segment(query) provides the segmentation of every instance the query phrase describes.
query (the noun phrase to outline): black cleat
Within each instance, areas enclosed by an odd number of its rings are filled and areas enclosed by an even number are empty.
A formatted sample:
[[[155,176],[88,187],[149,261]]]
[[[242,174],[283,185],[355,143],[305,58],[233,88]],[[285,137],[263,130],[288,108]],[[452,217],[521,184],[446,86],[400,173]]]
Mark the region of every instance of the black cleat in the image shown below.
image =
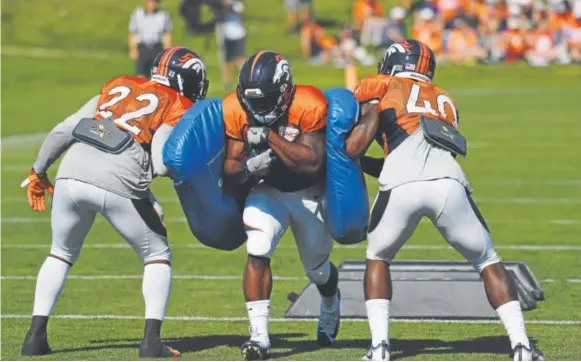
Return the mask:
[[[52,352],[49,346],[46,332],[42,333],[36,333],[30,329],[26,336],[23,344],[21,350],[21,356],[39,356],[49,354]]]
[[[47,338],[47,325],[49,317],[47,316],[33,316],[30,328],[27,333],[21,349],[21,355],[26,356],[39,356],[49,354],[53,351],[50,349]]]
[[[526,347],[519,342],[515,348],[514,348],[511,356],[514,361],[544,361],[544,357],[542,352],[535,348],[531,343],[531,348]]]
[[[148,339],[143,340],[140,346],[139,355],[140,358],[176,358],[180,356],[180,352],[172,348],[165,345],[158,339]]]
[[[257,342],[252,340],[249,340],[242,345],[240,349],[243,356],[246,361],[250,361],[265,360],[270,356],[270,346],[264,347]]]

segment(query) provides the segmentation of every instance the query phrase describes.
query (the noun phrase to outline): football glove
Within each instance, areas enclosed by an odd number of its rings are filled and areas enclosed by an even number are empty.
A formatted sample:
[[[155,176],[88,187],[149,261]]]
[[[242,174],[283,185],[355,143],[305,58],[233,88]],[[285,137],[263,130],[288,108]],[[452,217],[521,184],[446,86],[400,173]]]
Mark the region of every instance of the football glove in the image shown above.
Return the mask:
[[[246,171],[247,175],[260,176],[265,176],[268,174],[270,165],[276,158],[272,150],[270,149],[265,151],[254,156],[249,158],[244,164]]]
[[[48,178],[46,174],[39,174],[32,170],[30,175],[20,184],[22,188],[27,187],[27,194],[28,202],[30,206],[34,211],[41,212],[46,210],[46,202],[45,191],[48,191],[49,195],[53,195],[54,191],[54,187]]]
[[[267,138],[270,131],[269,127],[249,127],[246,133],[246,140],[249,146],[253,148],[260,146],[264,146],[268,143]]]

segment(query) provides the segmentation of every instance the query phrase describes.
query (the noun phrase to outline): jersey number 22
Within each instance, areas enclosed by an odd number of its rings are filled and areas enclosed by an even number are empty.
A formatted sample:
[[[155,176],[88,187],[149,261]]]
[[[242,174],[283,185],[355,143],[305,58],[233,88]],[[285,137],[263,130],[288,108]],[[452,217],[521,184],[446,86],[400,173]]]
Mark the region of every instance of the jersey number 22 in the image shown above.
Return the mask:
[[[154,93],[144,93],[134,98],[140,102],[147,102],[147,104],[137,110],[123,114],[115,119],[113,120],[115,124],[137,136],[141,133],[142,129],[138,126],[129,124],[129,121],[146,116],[155,112],[159,104],[159,99]],[[99,107],[99,113],[102,117],[107,118],[112,117],[113,113],[108,108],[127,98],[131,94],[131,89],[126,86],[118,86],[111,89],[108,93],[108,95],[115,95],[113,98]]]

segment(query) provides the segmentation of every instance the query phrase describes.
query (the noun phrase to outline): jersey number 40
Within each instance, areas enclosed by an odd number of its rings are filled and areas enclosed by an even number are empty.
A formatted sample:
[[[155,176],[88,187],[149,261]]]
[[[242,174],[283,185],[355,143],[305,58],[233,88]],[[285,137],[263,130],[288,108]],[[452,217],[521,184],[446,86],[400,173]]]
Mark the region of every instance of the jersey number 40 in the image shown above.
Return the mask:
[[[407,113],[416,114],[429,114],[446,119],[448,119],[448,115],[444,106],[448,105],[452,111],[452,118],[454,127],[458,129],[458,116],[456,108],[450,98],[446,95],[442,94],[438,94],[435,98],[438,108],[438,112],[434,109],[430,100],[424,100],[422,105],[418,105],[418,99],[419,101],[421,87],[417,84],[413,84],[410,93],[406,106]]]

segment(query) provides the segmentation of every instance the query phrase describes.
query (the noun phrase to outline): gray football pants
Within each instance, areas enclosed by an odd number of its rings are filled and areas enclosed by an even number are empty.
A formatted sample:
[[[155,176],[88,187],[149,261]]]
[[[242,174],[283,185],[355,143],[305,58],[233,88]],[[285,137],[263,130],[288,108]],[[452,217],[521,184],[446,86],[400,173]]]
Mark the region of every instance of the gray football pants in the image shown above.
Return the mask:
[[[95,220],[97,213],[102,214],[120,235],[126,240],[145,263],[160,260],[171,261],[171,251],[168,244],[165,226],[153,207],[150,199],[130,199],[90,184],[71,179],[59,179],[56,183],[52,202],[51,213],[52,241],[51,254],[73,264],[79,256],[84,241]]]

